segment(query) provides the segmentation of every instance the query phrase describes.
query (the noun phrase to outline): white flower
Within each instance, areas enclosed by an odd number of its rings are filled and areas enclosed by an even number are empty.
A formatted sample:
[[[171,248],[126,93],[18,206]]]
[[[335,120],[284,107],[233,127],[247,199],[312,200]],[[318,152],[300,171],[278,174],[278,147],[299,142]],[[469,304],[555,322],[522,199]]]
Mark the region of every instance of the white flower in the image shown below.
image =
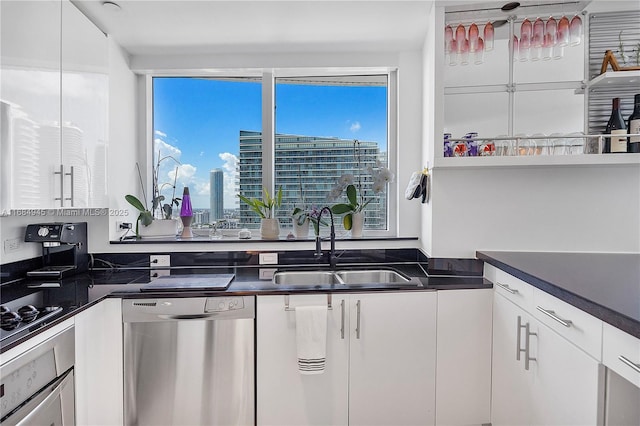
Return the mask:
[[[343,189],[344,188],[339,185],[335,185],[330,191],[327,197],[328,201],[334,201],[338,199],[342,193]]]
[[[378,174],[378,178],[382,179],[386,183],[388,183],[393,182],[394,178],[394,173],[390,170],[386,168],[380,168]]]
[[[338,184],[342,186],[342,189],[348,185],[353,184],[354,180],[354,175],[352,174],[342,174],[338,180]]]
[[[383,191],[384,191],[386,183],[385,181],[380,179],[377,179],[373,182],[372,189],[374,192],[375,193],[379,193]]]

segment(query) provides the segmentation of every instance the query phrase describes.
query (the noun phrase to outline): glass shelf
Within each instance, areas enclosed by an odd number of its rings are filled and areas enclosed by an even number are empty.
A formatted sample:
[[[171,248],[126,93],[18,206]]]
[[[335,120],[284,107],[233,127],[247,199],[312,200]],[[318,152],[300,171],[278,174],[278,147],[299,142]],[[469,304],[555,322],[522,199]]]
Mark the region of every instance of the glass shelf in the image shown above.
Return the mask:
[[[495,156],[473,157],[448,157],[436,158],[434,168],[464,168],[511,167],[542,166],[574,166],[597,165],[635,165],[640,166],[640,153],[622,153],[618,154],[586,154],[564,155],[539,155],[517,156]]]

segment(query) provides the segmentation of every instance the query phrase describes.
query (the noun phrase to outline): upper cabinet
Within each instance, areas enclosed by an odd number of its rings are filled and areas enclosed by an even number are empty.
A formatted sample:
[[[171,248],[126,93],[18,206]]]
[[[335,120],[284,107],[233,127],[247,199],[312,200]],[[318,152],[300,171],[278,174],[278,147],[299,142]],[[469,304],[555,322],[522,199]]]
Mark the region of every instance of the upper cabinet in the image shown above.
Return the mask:
[[[610,78],[596,86],[589,82],[599,75],[605,45],[614,51],[619,48],[619,37],[626,38],[627,56],[637,47],[640,10],[626,12],[589,14],[587,10],[580,10],[587,2],[567,4],[521,6],[507,13],[494,9],[466,11],[460,6],[440,8],[440,26],[436,30],[436,44],[435,61],[442,71],[441,85],[443,106],[442,134],[435,134],[435,165],[440,167],[497,166],[564,164],[637,163],[640,158],[635,154],[620,156],[582,154],[600,154],[605,125],[611,112],[611,99],[620,96],[629,109],[634,97],[628,91],[638,90],[637,75],[626,78]],[[628,108],[623,113],[625,120],[630,112]],[[467,159],[443,157],[477,157]],[[598,74],[591,71],[598,67]]]
[[[1,86],[0,105],[2,180],[0,186],[0,207],[5,215],[12,209],[86,207],[106,207],[106,151],[108,136],[108,49],[106,36],[68,1],[51,0],[47,1],[4,1],[0,3],[2,24],[1,31]]]

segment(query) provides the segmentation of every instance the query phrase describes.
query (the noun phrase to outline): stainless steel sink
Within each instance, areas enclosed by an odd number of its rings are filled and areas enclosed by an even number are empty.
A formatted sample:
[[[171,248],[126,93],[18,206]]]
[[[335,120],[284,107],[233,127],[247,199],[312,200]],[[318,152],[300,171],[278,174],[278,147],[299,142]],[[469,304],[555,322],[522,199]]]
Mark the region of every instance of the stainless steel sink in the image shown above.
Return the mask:
[[[387,269],[371,269],[369,270],[339,270],[334,272],[330,271],[283,271],[275,273],[273,277],[273,283],[284,287],[297,288],[305,288],[340,287],[344,288],[355,287],[370,287],[374,288],[403,286],[415,284],[413,280],[396,271]],[[415,283],[416,286],[422,286],[418,279]]]
[[[309,288],[343,284],[336,274],[330,271],[286,271],[282,272],[276,272],[273,277],[273,284],[289,287],[309,287]]]
[[[362,270],[340,271],[336,272],[336,275],[347,285],[376,284],[405,284],[411,281],[410,279],[395,271],[391,270],[380,269],[378,270]]]

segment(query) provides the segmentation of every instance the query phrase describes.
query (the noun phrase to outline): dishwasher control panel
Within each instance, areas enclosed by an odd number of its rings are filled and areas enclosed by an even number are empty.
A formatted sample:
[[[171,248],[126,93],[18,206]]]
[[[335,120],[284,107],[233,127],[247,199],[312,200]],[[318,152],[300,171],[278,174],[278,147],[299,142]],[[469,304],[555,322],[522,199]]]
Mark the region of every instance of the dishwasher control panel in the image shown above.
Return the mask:
[[[206,313],[220,312],[224,312],[243,309],[244,307],[244,301],[243,297],[213,297],[206,299],[205,308]]]

